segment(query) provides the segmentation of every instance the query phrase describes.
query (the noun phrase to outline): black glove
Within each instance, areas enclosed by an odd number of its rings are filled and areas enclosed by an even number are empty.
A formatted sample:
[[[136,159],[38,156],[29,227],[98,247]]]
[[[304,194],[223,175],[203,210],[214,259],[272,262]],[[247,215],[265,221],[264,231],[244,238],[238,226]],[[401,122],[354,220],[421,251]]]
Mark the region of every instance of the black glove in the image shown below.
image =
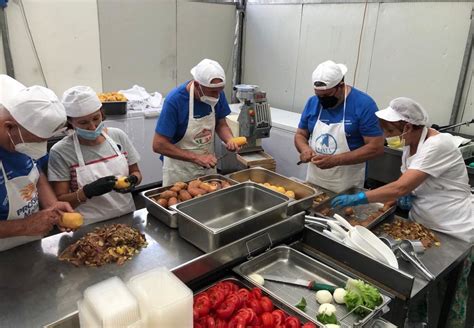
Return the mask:
[[[138,177],[134,175],[129,175],[126,179],[126,181],[130,183],[130,185],[129,187],[124,189],[120,189],[114,188],[115,191],[121,193],[125,194],[126,193],[132,192],[134,188],[138,182]]]
[[[100,196],[109,192],[112,191],[115,185],[116,181],[116,177],[114,176],[108,176],[99,179],[95,181],[84,186],[83,189],[85,196],[90,199],[91,198],[96,196]]]

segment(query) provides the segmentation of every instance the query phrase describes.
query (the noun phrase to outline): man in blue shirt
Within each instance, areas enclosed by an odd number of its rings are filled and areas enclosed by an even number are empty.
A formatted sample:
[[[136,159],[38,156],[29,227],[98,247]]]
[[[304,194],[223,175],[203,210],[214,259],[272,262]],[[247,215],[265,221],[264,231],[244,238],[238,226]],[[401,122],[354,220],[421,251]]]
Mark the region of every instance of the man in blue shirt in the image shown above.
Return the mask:
[[[44,174],[38,168],[39,162],[47,153],[47,140],[66,123],[66,114],[64,108],[51,90],[38,86],[27,88],[6,75],[0,75],[0,251],[40,238],[51,230],[58,222],[63,211],[73,212],[69,203],[58,202]]]
[[[216,132],[228,150],[235,151],[239,147],[231,140],[233,136],[225,118],[231,112],[223,90],[225,86],[225,73],[223,69],[216,61],[204,59],[190,71],[194,79],[183,84],[172,90],[166,97],[156,128],[153,143],[153,150],[164,156],[163,163],[163,185],[170,185],[178,181],[188,181],[200,176],[216,173],[217,160],[214,153],[214,137]]]
[[[378,109],[376,104],[370,96],[355,88],[345,84],[344,79],[347,69],[345,65],[327,61],[318,66],[311,76],[315,93],[306,103],[295,137],[295,145],[300,154],[300,160],[305,163],[310,162],[308,166],[307,181],[324,188],[336,192],[340,192],[353,186],[363,187],[365,178],[366,161],[382,154],[384,143],[383,134],[375,114]]]

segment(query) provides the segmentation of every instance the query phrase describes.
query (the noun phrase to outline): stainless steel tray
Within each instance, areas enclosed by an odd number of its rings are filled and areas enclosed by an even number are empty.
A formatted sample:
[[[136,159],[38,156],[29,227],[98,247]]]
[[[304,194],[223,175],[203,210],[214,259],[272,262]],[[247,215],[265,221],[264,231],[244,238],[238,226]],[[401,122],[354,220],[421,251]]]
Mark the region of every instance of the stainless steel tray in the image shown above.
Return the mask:
[[[288,246],[278,246],[269,251],[234,268],[235,272],[250,280],[249,275],[253,273],[257,273],[261,275],[269,274],[289,278],[313,280],[318,282],[338,286],[343,288],[350,277],[334,269]],[[277,282],[265,281],[264,285],[261,289],[291,306],[302,315],[309,319],[313,319],[318,312],[319,306],[315,297],[315,292],[304,287],[296,286]],[[381,313],[383,308],[390,302],[391,298],[380,290],[383,300],[382,304],[365,317],[361,319],[356,315],[348,311],[345,305],[339,305],[335,303],[337,311],[336,315],[342,327],[357,327],[362,326]],[[293,306],[300,301],[301,297],[305,298],[307,302],[307,306],[304,312]]]
[[[279,193],[254,183],[248,182],[235,185],[217,192],[205,195],[173,206],[178,214],[178,227],[180,236],[204,251],[209,252],[261,229],[278,222],[287,216],[287,206],[289,202],[289,198]]]
[[[301,322],[303,324],[309,321],[317,324],[317,321],[311,318],[309,320],[306,316],[300,315],[302,314],[295,310],[295,308],[276,298],[262,290],[262,295],[269,297],[272,301],[274,305],[275,309],[280,309],[286,312],[288,315],[297,317]],[[229,281],[236,284],[241,288],[251,289],[256,287],[261,288],[261,286],[259,286],[250,281],[241,278],[237,276],[232,275],[224,278],[213,283],[195,293],[195,295],[199,293],[203,292],[220,282]]]
[[[343,207],[336,210],[332,209],[330,203],[337,196],[336,195],[323,202],[314,208],[314,212],[321,213],[325,209],[331,208],[331,212],[324,215],[331,216],[336,213],[347,219],[350,223],[350,219],[354,219],[360,223],[359,224],[364,226],[370,229],[389,217],[394,213],[396,209],[396,205],[391,206],[389,209],[383,212],[378,211],[384,207],[384,204],[380,203],[372,203],[363,205],[353,206],[352,208],[354,212],[354,218],[352,218],[345,214]],[[363,192],[368,190],[363,188],[352,187],[344,191],[338,195],[345,194],[355,194],[362,191]],[[363,222],[368,219],[373,213],[379,214],[376,218],[367,223]]]
[[[230,179],[240,182],[245,182],[250,181],[261,184],[262,183],[268,183],[275,185],[281,186],[288,190],[292,190],[295,194],[295,200],[290,201],[288,208],[288,214],[290,215],[307,210],[312,206],[313,198],[317,195],[317,191],[310,187],[302,183],[300,183],[284,176],[263,168],[252,168],[233,173],[229,175]]]
[[[177,216],[176,211],[170,210],[165,208],[157,203],[153,198],[153,197],[157,196],[162,192],[167,190],[173,186],[165,186],[141,192],[140,195],[144,198],[146,207],[149,213],[168,226],[172,228],[178,228],[178,220]],[[198,178],[202,181],[207,181],[216,179],[226,181],[233,185],[237,184],[237,182],[229,178],[222,175],[215,174],[205,176]],[[185,182],[189,183],[190,181]]]

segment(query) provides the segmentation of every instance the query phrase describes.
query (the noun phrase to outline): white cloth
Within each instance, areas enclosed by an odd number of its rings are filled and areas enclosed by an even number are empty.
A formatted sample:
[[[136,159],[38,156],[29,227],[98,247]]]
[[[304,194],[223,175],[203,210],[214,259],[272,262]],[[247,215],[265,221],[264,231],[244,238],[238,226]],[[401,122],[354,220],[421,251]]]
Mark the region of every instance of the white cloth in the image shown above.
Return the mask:
[[[415,197],[409,214],[410,218],[434,230],[446,233],[469,242],[474,242],[474,219],[473,198],[471,194],[468,176],[465,164],[459,149],[455,145],[450,134],[438,134],[426,139],[428,129],[424,128],[416,153],[410,157],[410,146],[405,147],[403,151],[401,168],[402,174],[408,170],[419,170],[430,176],[417,188],[412,192]]]
[[[162,108],[162,101],[163,97],[159,92],[155,92],[151,94],[147,92],[145,88],[135,85],[131,88],[126,90],[121,90],[118,92],[122,94],[128,99],[127,108],[134,110],[140,110],[144,111],[148,109],[158,108]]]
[[[1,101],[2,103],[12,116],[20,125],[33,134],[41,138],[48,139],[54,135],[64,131],[64,126],[66,122],[66,113],[64,107],[52,90],[39,86],[33,86],[21,90],[12,97],[7,97]]]
[[[212,111],[209,115],[199,118],[194,118],[194,84],[191,83],[189,99],[189,119],[187,128],[185,134],[181,140],[174,145],[180,148],[198,154],[214,154],[214,137],[216,120],[213,106]],[[191,180],[197,177],[216,173],[216,168],[207,169],[191,162],[183,161],[175,159],[165,156],[163,164],[163,185],[167,186],[179,181],[186,181]]]
[[[103,106],[97,95],[95,91],[91,88],[87,86],[76,86],[67,90],[63,93],[62,102],[66,110],[67,116],[72,117],[81,117],[89,115],[98,111]]]
[[[327,169],[320,169],[315,164],[309,163],[307,174],[307,181],[321,187],[337,193],[341,192],[351,187],[363,187],[365,179],[365,173],[366,163],[351,165],[339,166]],[[321,113],[323,109],[321,108],[317,121],[313,130],[310,142],[310,146],[317,154],[324,155],[335,155],[343,153],[351,152],[347,140],[345,130],[345,120],[346,100],[344,100],[344,109],[342,122],[338,123],[326,124],[320,120]]]
[[[337,64],[330,60],[328,60],[318,65],[316,69],[312,72],[312,80],[313,84],[317,82],[321,82],[325,84],[324,86],[317,86],[319,87],[313,86],[317,90],[325,90],[333,88],[341,82],[348,69],[344,64]]]
[[[190,71],[195,81],[196,81],[201,85],[212,88],[221,87],[225,86],[225,72],[221,65],[217,62],[213,60],[208,59],[204,59],[194,67]],[[223,81],[219,83],[211,83],[213,79],[220,79]]]
[[[0,162],[0,167],[3,173],[9,204],[8,220],[22,219],[38,211],[39,209],[39,200],[36,186],[40,175],[35,164],[27,176],[21,176],[8,180],[5,170],[1,161]],[[19,236],[17,237],[4,238],[0,239],[0,251],[3,251],[42,238],[42,236]]]
[[[77,134],[73,135],[76,154],[80,166],[76,168],[77,182],[80,189],[85,185],[95,181],[100,178],[112,175],[117,177],[122,176],[128,176],[129,172],[128,163],[126,158],[118,148],[116,144],[104,131],[102,134],[116,152],[117,156],[105,162],[99,162],[86,165],[81,150]],[[84,217],[85,224],[89,224],[102,221],[120,216],[131,212],[135,210],[134,202],[131,193],[122,194],[112,191],[109,193],[89,199],[76,208]]]

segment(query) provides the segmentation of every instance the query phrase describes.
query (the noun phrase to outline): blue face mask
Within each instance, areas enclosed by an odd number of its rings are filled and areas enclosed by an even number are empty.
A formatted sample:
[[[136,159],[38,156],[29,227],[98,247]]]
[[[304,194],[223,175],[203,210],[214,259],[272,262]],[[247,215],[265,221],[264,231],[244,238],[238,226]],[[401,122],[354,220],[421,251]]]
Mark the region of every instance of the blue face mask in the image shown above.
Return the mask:
[[[89,140],[94,140],[101,135],[102,131],[104,127],[104,122],[101,122],[97,127],[95,131],[88,130],[79,128],[75,128],[77,135],[84,139]]]

